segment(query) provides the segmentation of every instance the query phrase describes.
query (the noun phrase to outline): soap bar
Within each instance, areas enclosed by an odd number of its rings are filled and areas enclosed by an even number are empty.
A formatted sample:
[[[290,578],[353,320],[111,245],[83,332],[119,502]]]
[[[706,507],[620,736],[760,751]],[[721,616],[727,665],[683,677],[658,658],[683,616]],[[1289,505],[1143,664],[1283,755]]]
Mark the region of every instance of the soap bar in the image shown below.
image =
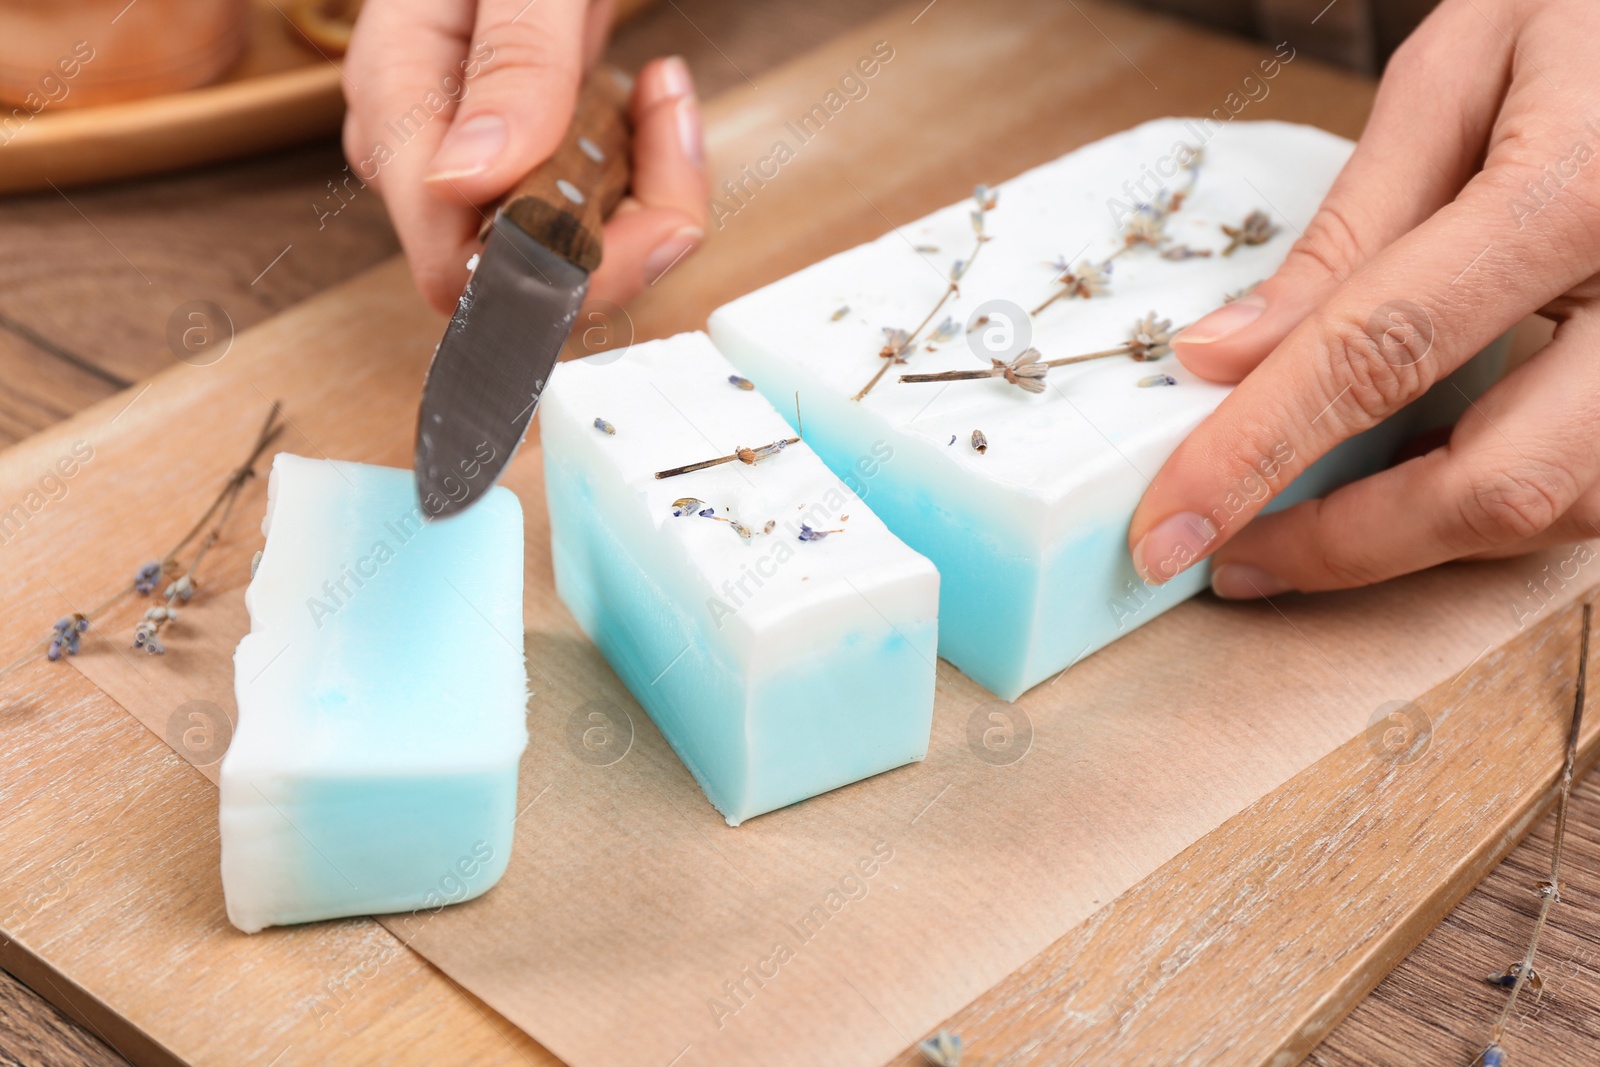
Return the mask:
[[[516,808],[518,761],[526,743],[527,684],[522,639],[523,523],[520,502],[507,488],[491,489],[471,510],[446,520],[424,522],[411,471],[278,454],[270,472],[264,549],[245,597],[252,627],[234,652],[238,726],[221,766],[221,875],[229,920],[242,931],[340,916],[429,909],[477,896],[493,885],[507,867]]]
[[[896,534],[935,562],[941,574],[940,654],[1008,701],[1208,585],[1208,567],[1196,566],[1157,588],[1144,583],[1134,569],[1125,543],[1131,516],[1151,477],[1181,441],[1230,391],[1192,376],[1170,354],[1147,362],[1121,355],[1052,368],[1037,395],[1000,378],[928,384],[900,383],[900,374],[990,368],[992,348],[1035,346],[1047,360],[1121,346],[1150,312],[1181,328],[1274,272],[1351,152],[1350,142],[1307,126],[1166,119],[1107,138],[1004,183],[982,221],[987,240],[928,329],[863,399],[853,399],[880,367],[888,329],[913,330],[945,292],[951,261],[972,255],[974,200],[960,202],[736,300],[712,313],[708,331],[720,350],[788,416],[798,392],[807,439],[830,468],[844,473],[875,442],[893,448],[895,459],[873,485],[872,506]],[[1164,249],[1140,245],[1115,256],[1103,292],[1052,301],[1063,268],[1103,260],[1124,244],[1126,221],[1140,204],[1187,187],[1187,149],[1203,146],[1203,159],[1181,208],[1167,217]],[[1313,495],[1381,465],[1412,425],[1407,415],[1347,443],[1305,472],[1276,505]],[[1224,526],[1247,498],[1258,499],[1300,443],[1292,438],[1264,443],[1256,468],[1213,519]],[[1266,240],[1229,249],[1230,237],[1257,210],[1269,216]]]
[[[866,442],[846,475],[833,475],[766,400],[739,377],[703,333],[689,333],[559,365],[539,411],[557,592],[730,825],[924,757],[929,742],[936,665],[938,574],[929,560],[908,548],[866,507],[883,472],[899,460],[887,441]],[[655,473],[732,454],[742,446],[751,462],[735,460],[665,479]]]

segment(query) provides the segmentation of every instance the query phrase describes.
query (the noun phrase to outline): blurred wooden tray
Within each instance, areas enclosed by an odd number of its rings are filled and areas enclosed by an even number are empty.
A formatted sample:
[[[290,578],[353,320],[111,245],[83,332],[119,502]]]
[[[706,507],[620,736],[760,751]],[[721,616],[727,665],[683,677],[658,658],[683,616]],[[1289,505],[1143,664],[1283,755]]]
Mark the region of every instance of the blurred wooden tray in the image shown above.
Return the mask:
[[[339,63],[319,54],[302,40],[285,16],[268,0],[253,3],[251,34],[246,53],[219,83],[184,92],[118,104],[74,110],[42,110],[10,141],[0,146],[0,194],[120,179],[232,158],[330,134],[338,129],[344,112]]]
[[[253,0],[251,34],[244,56],[218,83],[189,91],[112,105],[74,110],[42,110],[10,142],[0,143],[0,195],[129,178],[231,159],[332,134],[340,128],[345,109],[341,83],[344,76],[338,59],[319,53],[302,38],[273,0]],[[617,25],[653,5],[656,0],[615,0],[612,18]]]

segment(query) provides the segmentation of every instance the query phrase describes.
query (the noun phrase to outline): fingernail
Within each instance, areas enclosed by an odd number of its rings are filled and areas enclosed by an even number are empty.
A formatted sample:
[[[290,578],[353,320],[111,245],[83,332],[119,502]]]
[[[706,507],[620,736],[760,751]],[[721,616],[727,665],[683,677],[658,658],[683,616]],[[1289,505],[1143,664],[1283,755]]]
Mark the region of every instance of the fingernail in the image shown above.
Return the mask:
[[[508,129],[504,120],[496,114],[480,114],[452,127],[430,163],[427,180],[444,180],[467,176],[487,170],[500,156],[508,143]]]
[[[1149,530],[1134,548],[1133,559],[1145,581],[1152,585],[1164,584],[1199,560],[1217,537],[1217,531],[1210,521],[1195,513],[1181,512],[1162,521]]]
[[[683,57],[675,55],[666,58],[662,64],[661,73],[662,86],[668,98],[690,96],[694,95],[693,81],[687,64]]]
[[[676,231],[653,250],[644,263],[643,273],[647,285],[652,285],[701,242],[705,233],[699,227],[687,226]]]
[[[1266,308],[1266,299],[1258,295],[1252,294],[1214,310],[1173,337],[1174,343],[1195,344],[1211,343],[1232,335],[1257,320]]]
[[[703,162],[704,154],[701,116],[698,102],[691,96],[679,100],[676,106],[676,121],[680,147],[685,157],[698,167]]]
[[[1268,571],[1253,565],[1232,563],[1217,566],[1212,575],[1212,590],[1219,598],[1235,600],[1259,599],[1290,591],[1290,587]]]

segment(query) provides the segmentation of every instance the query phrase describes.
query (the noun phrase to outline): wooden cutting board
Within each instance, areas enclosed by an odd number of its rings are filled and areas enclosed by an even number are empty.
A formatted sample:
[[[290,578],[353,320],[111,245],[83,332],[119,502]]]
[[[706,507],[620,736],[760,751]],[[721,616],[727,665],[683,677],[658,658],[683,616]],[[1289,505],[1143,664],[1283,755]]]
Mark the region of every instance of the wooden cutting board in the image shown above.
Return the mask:
[[[1371,737],[1356,738],[1199,841],[952,1020],[985,1062],[1132,1062],[1140,1049],[1180,1050],[1193,1061],[1288,1063],[1300,1057],[1521,836],[1540,809],[1558,764],[1576,640],[1572,613],[1550,608],[1508,647],[1488,650],[1459,677],[1420,699],[1441,735],[1431,758],[1407,765],[1373,758]],[[216,869],[215,788],[76,670],[38,660],[0,686],[0,852],[14,860],[0,876],[0,961],[138,1063],[272,1064],[292,1049],[292,1063],[556,1063],[549,1054],[366,918],[244,939],[225,924]],[[715,304],[957,198],[976,181],[994,181],[1148,117],[1221,108],[1270,49],[1204,35],[1101,4],[918,2],[708,108],[708,141],[720,182],[769,154],[772,128],[809,110],[875,40],[893,42],[897,63],[853,114],[820,134],[776,179],[746,189],[702,253],[678,266],[619,323],[640,339],[699,326]],[[409,450],[404,415],[441,321],[421,307],[395,261],[241,336],[225,359],[209,367],[180,366],[0,456],[0,505],[26,499],[49,466],[83,440],[95,453],[0,551],[7,587],[0,660],[37,639],[42,624],[126,581],[128,566],[192,522],[244,448],[270,396],[288,402],[292,449],[404,466]],[[1298,59],[1243,117],[1297,119],[1355,136],[1371,98],[1368,83]],[[216,591],[243,584],[256,537],[221,542],[208,568]],[[95,630],[87,653],[118,656],[126,618]],[[1593,761],[1600,722],[1591,718],[1583,764]]]

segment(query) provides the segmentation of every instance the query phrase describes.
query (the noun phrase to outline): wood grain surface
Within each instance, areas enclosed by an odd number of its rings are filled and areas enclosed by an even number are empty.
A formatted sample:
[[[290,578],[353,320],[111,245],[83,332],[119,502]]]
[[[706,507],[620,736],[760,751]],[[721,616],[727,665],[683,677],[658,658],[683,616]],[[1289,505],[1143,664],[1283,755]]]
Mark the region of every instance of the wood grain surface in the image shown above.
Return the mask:
[[[0,204],[0,435],[16,440],[172,362],[163,329],[177,293],[219,292],[251,323],[394,250],[375,197],[358,198],[335,224],[365,219],[363,233],[299,262],[289,252],[253,284],[241,269],[218,283],[215,256],[265,265],[291,240],[279,242],[294,207],[315,223],[308,199],[343,163],[326,147],[150,185],[73,192],[73,205],[37,197]],[[1528,888],[1548,860],[1548,819],[1311,1056],[1316,1063],[1457,1063],[1492,1016],[1501,993],[1480,980],[1520,953],[1536,902]],[[165,748],[70,671],[45,675],[40,668],[6,680],[4,715],[23,712],[23,733],[7,738],[8,749],[36,730],[70,730],[79,759],[6,784],[5,811],[39,805],[42,816],[84,827],[104,801],[146,801],[98,794],[80,768],[93,765],[108,781],[133,781],[146,761],[200,781]],[[1569,844],[1570,907],[1556,910],[1550,933],[1546,991],[1511,1034],[1518,1063],[1582,1062],[1594,1049],[1597,955],[1593,902],[1600,898],[1595,827],[1600,826],[1600,791],[1590,782],[1577,795]],[[644,15],[612,51],[620,58],[674,49],[688,53],[701,85],[737,85],[753,99],[767,66],[824,18],[850,19],[856,6],[836,2],[811,11],[789,3],[753,15],[742,5],[684,1]],[[1164,24],[1085,3],[1083,34],[1102,33],[1100,62],[1084,73],[1091,99],[1140,93],[1132,63],[1153,66],[1167,94],[1167,73],[1190,64],[1219,70],[1249,54],[1249,44],[1159,30]],[[1330,74],[1277,114],[1301,115],[1347,134],[1357,132],[1371,91],[1353,80]],[[36,1009],[0,1014],[0,1056],[28,1063],[93,1062],[74,1048],[70,1029],[50,1053],[35,1037],[52,1029]],[[902,188],[859,209],[853,226],[865,238],[887,226],[878,208],[900,222],[936,205]],[[52,993],[144,1060],[104,1008],[58,987]],[[120,255],[99,225],[105,224],[135,245],[133,262],[155,266],[163,287],[109,261]],[[162,838],[136,835],[119,847],[116,867],[138,863]],[[1008,173],[1006,160],[966,163],[936,151],[937,165],[965,167],[984,179]],[[44,914],[104,875],[87,863],[82,874],[39,909]],[[43,987],[52,980],[19,948],[1,960]],[[372,1027],[383,1013],[361,1011],[365,992],[341,1023],[356,1033]],[[458,1044],[425,1046],[448,1063],[475,1049],[469,1025]],[[1076,949],[1063,943],[1020,974],[1038,976]],[[1062,986],[1039,990],[1033,1012],[1060,1012]],[[36,874],[69,857],[63,848],[18,865]],[[1234,994],[1206,989],[1195,998],[1221,1015]],[[174,219],[186,225],[189,256],[169,254]],[[1188,96],[1166,96],[1166,112],[1202,108],[1191,84]],[[1529,673],[1525,661],[1499,662],[1495,678]],[[336,939],[328,961],[361,959]],[[970,1010],[974,1019],[998,1010],[987,996]],[[266,173],[297,189],[279,200]],[[1144,885],[1115,906],[1139,908]],[[145,885],[111,881],[113,890],[145,892]],[[1009,982],[995,997],[1016,996]],[[77,277],[88,263],[97,278]],[[384,985],[376,1001],[396,996]],[[716,104],[733,114],[733,99]]]

